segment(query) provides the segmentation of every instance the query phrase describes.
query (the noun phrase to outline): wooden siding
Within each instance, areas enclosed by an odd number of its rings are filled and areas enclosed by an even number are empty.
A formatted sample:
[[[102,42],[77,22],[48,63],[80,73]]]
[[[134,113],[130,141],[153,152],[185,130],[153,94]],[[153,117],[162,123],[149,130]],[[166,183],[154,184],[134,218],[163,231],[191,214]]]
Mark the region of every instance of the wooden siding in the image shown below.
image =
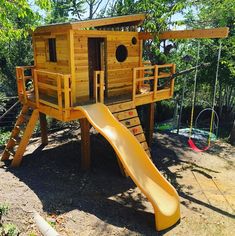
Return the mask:
[[[108,97],[118,96],[126,94],[132,94],[132,80],[133,68],[139,66],[139,59],[140,51],[139,40],[134,46],[132,43],[132,38],[135,36],[138,40],[137,33],[129,34],[125,35],[124,31],[123,34],[109,35],[107,37],[107,63],[108,93]],[[127,59],[123,62],[118,62],[116,58],[116,49],[119,45],[123,45],[127,48],[128,54]]]
[[[62,34],[51,34],[43,35],[45,34],[34,36],[34,50],[35,54],[34,57],[35,61],[36,69],[42,69],[47,70],[53,72],[62,73],[66,74],[70,73],[69,62],[69,48],[67,32]],[[57,62],[53,62],[47,61],[47,44],[48,38],[56,38],[56,44]]]
[[[68,36],[67,32],[63,33],[59,33],[55,34],[50,33],[44,34],[45,33],[33,35],[34,51],[34,55],[35,65],[36,69],[41,70],[42,70],[64,74],[70,74],[70,68],[69,63],[70,59],[69,48]],[[52,62],[48,61],[48,39],[51,38],[55,38],[56,40],[56,54],[57,60],[56,62]],[[53,78],[49,78],[48,76],[40,75],[39,80],[45,83],[53,85],[56,85],[56,80]],[[56,97],[56,92],[51,90],[45,89],[44,93],[42,88],[41,92],[41,96],[45,96]]]
[[[89,100],[89,78],[88,69],[89,71],[88,62],[88,38],[81,35],[74,34],[74,54],[75,74],[75,80],[76,102],[79,103],[83,103],[83,101],[85,101]]]
[[[140,66],[140,42],[138,39],[138,33],[134,32],[126,32],[104,31],[100,31],[94,30],[88,31],[74,30],[74,51],[76,91],[77,101],[84,100],[88,99],[89,95],[89,77],[88,46],[88,38],[104,38],[106,41],[106,67],[107,71],[106,76],[106,92],[109,98],[128,94],[131,95],[132,91],[132,78],[133,68]],[[116,58],[116,48],[120,45],[126,46],[128,53],[127,59],[123,62],[118,62]],[[136,37],[137,41],[135,45],[131,43],[133,37]]]

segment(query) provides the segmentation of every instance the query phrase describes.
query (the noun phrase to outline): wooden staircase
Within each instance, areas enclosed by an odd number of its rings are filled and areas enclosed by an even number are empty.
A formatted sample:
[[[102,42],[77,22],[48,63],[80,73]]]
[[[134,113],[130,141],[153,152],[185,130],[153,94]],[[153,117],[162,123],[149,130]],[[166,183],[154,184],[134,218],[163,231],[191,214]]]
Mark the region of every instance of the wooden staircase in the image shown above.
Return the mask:
[[[36,109],[32,111],[31,111],[27,105],[24,105],[18,117],[14,127],[11,134],[10,138],[6,146],[1,159],[3,161],[9,160],[10,156],[14,157],[11,163],[11,167],[16,167],[20,165],[24,153],[30,138],[32,134],[39,116],[39,111]]]
[[[111,111],[115,118],[130,130],[130,131],[140,143],[145,151],[151,159],[151,157],[150,150],[146,141],[145,135],[139,118],[136,108],[133,102],[126,102],[124,103],[120,103],[108,106],[109,110]]]

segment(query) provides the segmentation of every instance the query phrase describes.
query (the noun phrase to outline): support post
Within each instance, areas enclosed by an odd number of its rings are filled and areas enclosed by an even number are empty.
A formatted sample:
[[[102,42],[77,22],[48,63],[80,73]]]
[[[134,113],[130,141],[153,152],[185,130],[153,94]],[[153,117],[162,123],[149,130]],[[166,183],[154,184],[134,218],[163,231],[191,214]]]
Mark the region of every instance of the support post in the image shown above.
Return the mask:
[[[40,112],[39,115],[40,126],[41,132],[41,141],[43,145],[47,145],[48,144],[47,125],[46,115],[45,114]]]
[[[154,106],[155,108],[154,103],[151,103],[147,105],[147,117],[146,121],[147,123],[145,127],[146,127],[146,140],[148,144],[149,147],[151,147],[153,139],[154,125],[154,120],[155,122],[154,115],[154,110],[155,112]]]
[[[91,164],[90,155],[90,132],[89,134],[90,128],[90,124],[86,118],[84,118],[79,120],[81,128],[81,156],[82,156],[81,160],[81,164],[82,170],[89,170],[90,168],[90,162]]]

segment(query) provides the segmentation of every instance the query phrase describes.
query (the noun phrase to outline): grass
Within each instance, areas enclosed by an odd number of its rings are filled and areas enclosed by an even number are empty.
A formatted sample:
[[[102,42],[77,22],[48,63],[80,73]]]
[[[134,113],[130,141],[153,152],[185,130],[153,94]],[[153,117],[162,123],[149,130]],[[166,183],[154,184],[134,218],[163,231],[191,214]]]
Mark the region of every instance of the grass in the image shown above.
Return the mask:
[[[164,131],[171,130],[173,127],[172,123],[162,123],[158,125],[157,125],[156,129],[159,131]]]
[[[8,223],[4,224],[2,219],[4,215],[7,215],[9,210],[9,205],[4,203],[0,203],[0,235],[3,236],[18,236],[20,232],[19,231],[17,227],[13,224],[12,223]]]

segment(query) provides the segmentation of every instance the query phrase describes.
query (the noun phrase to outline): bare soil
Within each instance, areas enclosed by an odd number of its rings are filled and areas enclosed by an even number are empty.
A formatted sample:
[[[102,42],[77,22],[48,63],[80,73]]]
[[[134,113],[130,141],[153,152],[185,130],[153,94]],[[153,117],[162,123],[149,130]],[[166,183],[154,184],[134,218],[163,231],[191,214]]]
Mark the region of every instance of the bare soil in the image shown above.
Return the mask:
[[[32,139],[26,153],[20,168],[14,169],[9,167],[9,163],[0,162],[0,203],[7,203],[10,207],[10,213],[4,218],[4,222],[11,222],[17,225],[23,235],[40,235],[32,217],[32,211],[35,210],[49,222],[54,225],[57,231],[62,235],[178,235],[235,235],[235,148],[223,142],[216,142],[208,152],[196,153],[188,148],[186,139],[172,134],[160,134],[154,135],[154,143],[152,149],[153,162],[162,173],[174,186],[178,192],[181,200],[181,220],[179,224],[163,232],[159,232],[155,230],[153,209],[151,205],[130,178],[124,178],[120,173],[115,154],[110,145],[98,134],[91,135],[92,147],[92,164],[90,172],[83,172],[80,167],[81,155],[79,136],[79,132],[67,129],[50,135],[49,145],[43,148],[40,144],[40,138]]]

